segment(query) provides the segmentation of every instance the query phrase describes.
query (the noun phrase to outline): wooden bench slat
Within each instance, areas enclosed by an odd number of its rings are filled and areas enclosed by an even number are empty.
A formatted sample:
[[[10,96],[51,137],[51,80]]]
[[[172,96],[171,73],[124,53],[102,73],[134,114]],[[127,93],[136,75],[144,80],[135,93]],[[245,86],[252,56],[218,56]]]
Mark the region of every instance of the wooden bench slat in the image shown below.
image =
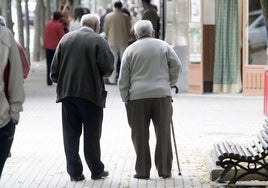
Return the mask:
[[[222,158],[222,153],[221,152],[218,144],[215,144],[213,145],[215,153],[218,159],[221,160]]]
[[[265,119],[265,123],[264,126],[265,124],[268,125],[268,119]]]
[[[251,157],[250,155],[251,159],[259,159],[259,153],[256,151],[258,150],[257,147],[256,148],[254,144],[252,145],[248,144],[244,146],[247,147],[247,148],[251,155]]]
[[[265,152],[265,150],[263,146],[257,137],[256,140],[253,140],[253,143],[256,148],[256,149],[259,154],[263,154],[261,153]]]
[[[261,130],[261,135],[266,142],[268,142],[268,137],[267,133],[263,130]]]
[[[258,138],[257,138],[253,140],[252,143],[256,148],[257,152],[261,154],[262,153],[264,152],[264,148],[265,148],[262,144]]]
[[[235,157],[239,158],[240,155],[239,152],[236,147],[235,143],[231,142],[230,141],[232,151],[233,151]]]
[[[257,137],[264,149],[267,150],[268,149],[268,145],[266,141],[265,141],[261,135],[260,135]]]
[[[223,142],[219,142],[219,147],[223,156],[226,157],[228,156],[228,153],[225,147]]]
[[[267,123],[263,125],[264,130],[267,132],[268,132],[268,121]]]
[[[243,150],[241,146],[237,144],[238,145],[235,145],[236,148],[238,152],[240,157],[242,158],[240,159],[246,159],[246,155]]]
[[[248,148],[245,144],[241,143],[240,146],[244,152],[247,159],[251,159],[252,158],[252,154],[249,152]]]
[[[225,141],[223,143],[228,153],[228,156],[234,156],[234,152],[231,148],[232,143]]]

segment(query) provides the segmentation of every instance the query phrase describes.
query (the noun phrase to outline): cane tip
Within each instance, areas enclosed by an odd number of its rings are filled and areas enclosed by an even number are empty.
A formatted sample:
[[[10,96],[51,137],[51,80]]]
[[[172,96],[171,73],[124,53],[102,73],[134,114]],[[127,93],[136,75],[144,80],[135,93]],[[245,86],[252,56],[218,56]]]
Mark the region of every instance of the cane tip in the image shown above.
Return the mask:
[[[183,175],[180,173],[182,172],[177,173],[179,174],[179,176]]]

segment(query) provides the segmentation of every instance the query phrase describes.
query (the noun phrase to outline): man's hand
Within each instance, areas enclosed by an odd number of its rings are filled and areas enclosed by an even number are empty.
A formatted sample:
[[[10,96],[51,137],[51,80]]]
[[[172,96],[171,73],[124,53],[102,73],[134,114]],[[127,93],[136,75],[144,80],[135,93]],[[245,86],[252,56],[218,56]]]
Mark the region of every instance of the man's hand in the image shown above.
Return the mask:
[[[12,123],[15,125],[19,124],[18,123],[18,121],[14,119],[11,119]]]

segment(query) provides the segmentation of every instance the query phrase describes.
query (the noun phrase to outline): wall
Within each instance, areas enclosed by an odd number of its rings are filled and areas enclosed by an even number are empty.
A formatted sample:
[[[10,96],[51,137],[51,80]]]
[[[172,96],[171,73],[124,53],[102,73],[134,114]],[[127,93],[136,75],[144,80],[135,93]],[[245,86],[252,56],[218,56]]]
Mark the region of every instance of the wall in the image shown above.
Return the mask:
[[[215,2],[216,4],[215,0],[203,0],[203,24],[206,25],[211,25],[215,24]]]

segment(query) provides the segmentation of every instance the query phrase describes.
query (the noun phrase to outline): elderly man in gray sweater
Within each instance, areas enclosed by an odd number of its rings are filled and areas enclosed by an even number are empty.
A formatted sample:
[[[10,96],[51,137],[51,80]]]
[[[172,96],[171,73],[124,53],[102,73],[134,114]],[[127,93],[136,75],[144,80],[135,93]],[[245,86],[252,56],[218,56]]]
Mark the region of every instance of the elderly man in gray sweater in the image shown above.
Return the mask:
[[[136,154],[136,163],[135,167],[136,173],[133,178],[142,179],[150,179],[151,160],[149,144],[149,129],[150,121],[152,120],[155,130],[156,137],[155,162],[159,177],[163,178],[167,178],[171,177],[172,160],[173,160],[172,152],[170,126],[172,115],[172,110],[171,87],[176,85],[181,68],[181,63],[175,52],[169,44],[161,40],[153,38],[154,34],[153,28],[151,22],[147,20],[142,20],[137,22],[134,26],[135,33],[137,41],[128,47],[124,53],[122,58],[121,71],[119,77],[119,86],[121,97],[125,103],[129,125],[131,129],[131,135]]]

